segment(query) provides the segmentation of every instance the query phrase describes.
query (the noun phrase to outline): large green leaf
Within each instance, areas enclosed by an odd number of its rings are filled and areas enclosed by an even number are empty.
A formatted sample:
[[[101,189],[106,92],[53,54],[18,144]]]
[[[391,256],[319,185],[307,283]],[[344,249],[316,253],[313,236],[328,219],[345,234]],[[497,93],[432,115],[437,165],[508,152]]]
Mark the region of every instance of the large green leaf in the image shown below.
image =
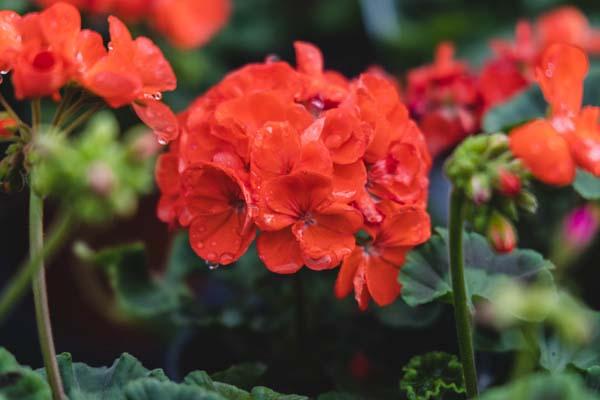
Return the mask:
[[[73,362],[71,355],[63,352],[57,359],[65,391],[70,400],[125,400],[124,387],[129,383],[141,379],[152,379],[158,381],[168,381],[162,370],[148,370],[134,357],[128,354],[123,354],[109,367],[92,367],[83,363]],[[45,370],[37,370],[41,375],[45,377]]]
[[[430,325],[437,320],[443,311],[443,305],[436,303],[426,304],[418,306],[409,306],[402,298],[398,298],[394,303],[385,307],[379,307],[374,310],[374,314],[381,323],[388,326],[396,328],[402,328],[421,329]]]
[[[464,399],[465,390],[463,380],[462,371],[462,367],[456,356],[441,352],[432,352],[424,355],[413,357],[403,369],[404,373],[403,377],[400,382],[400,390],[406,394],[408,400],[429,400],[444,399],[448,400],[457,399]]]
[[[585,385],[583,381],[579,376],[572,374],[545,374],[539,373],[513,382],[505,386],[489,390],[480,396],[479,400],[550,400],[586,400],[599,399]]]
[[[150,379],[142,379],[127,385],[125,392],[125,399],[128,400],[228,400],[216,391],[209,391],[201,387],[182,384],[178,384],[171,382],[162,382]]]
[[[553,281],[549,270],[553,268],[552,264],[535,251],[517,249],[508,254],[499,254],[493,251],[484,237],[476,233],[464,233],[464,244],[465,276],[469,301],[479,297],[489,299],[493,297],[494,288],[508,279]],[[448,235],[446,230],[437,228],[437,235],[432,236],[429,242],[409,253],[407,260],[399,275],[399,279],[403,287],[402,297],[409,305],[413,306],[430,303],[438,299],[452,302],[452,289],[450,279],[448,253]]]
[[[574,189],[584,198],[588,200],[600,200],[600,179],[596,177],[592,174],[588,172],[579,169],[576,174],[576,178],[573,184]]]
[[[0,400],[52,400],[50,388],[46,381],[39,375],[27,367],[19,365],[13,355],[9,353],[6,349],[0,347]]]
[[[261,363],[243,363],[232,366],[226,370],[217,372],[212,374],[211,378],[216,381],[222,382],[242,388],[250,388],[256,384],[258,380],[266,372],[266,366]]]

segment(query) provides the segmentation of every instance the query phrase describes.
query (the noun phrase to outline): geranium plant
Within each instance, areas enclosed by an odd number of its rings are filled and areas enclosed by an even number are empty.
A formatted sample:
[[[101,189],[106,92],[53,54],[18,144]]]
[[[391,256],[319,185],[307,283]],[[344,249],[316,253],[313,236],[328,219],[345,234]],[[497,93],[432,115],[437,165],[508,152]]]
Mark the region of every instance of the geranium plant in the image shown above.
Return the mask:
[[[232,6],[229,1],[36,1],[37,12],[0,11],[0,106],[0,183],[7,194],[28,190],[29,255],[0,291],[0,325],[6,321],[32,286],[39,346],[45,366],[37,371],[20,364],[8,350],[0,347],[0,398],[42,400],[125,399],[129,400],[320,399],[404,398],[413,399],[596,399],[598,394],[600,315],[578,298],[574,266],[592,247],[599,226],[600,172],[600,110],[597,95],[600,74],[591,57],[600,51],[600,34],[579,10],[568,6],[547,12],[534,22],[518,21],[514,40],[492,40],[492,55],[477,69],[454,55],[458,47],[446,40],[437,46],[433,63],[411,69],[402,80],[377,67],[370,67],[352,78],[327,67],[322,50],[308,41],[293,40],[294,62],[272,55],[231,70],[187,101],[170,100],[181,111],[174,112],[162,95],[177,89],[176,74],[165,54],[176,54],[181,66],[194,59],[192,49],[206,44],[227,22]],[[77,266],[73,278],[100,318],[170,341],[166,369],[148,369],[133,356],[124,353],[109,367],[91,367],[56,351],[50,313],[54,298],[48,294],[46,279],[55,258],[71,244]],[[146,218],[159,219],[174,238],[160,247],[170,254],[162,273],[151,270],[143,243],[118,243],[102,249],[84,234],[136,214],[142,196],[152,192],[153,180],[157,186],[156,213]],[[195,357],[191,367],[182,367],[192,335],[200,328],[209,340],[232,340],[225,347],[239,363],[209,375],[213,365]],[[131,33],[124,20],[136,30],[148,27],[155,40]],[[445,345],[419,345],[428,331]],[[134,114],[144,123],[120,132]],[[403,342],[402,356],[391,354],[395,340]],[[82,28],[82,13],[90,20],[97,30]],[[447,205],[447,215],[436,215],[435,204]],[[302,395],[281,394],[267,386],[284,391],[291,387]],[[414,348],[398,336],[413,333]],[[138,233],[150,222],[146,219],[135,227]],[[46,228],[46,209],[54,221]],[[518,248],[522,242],[540,251]],[[304,373],[289,373],[290,364]],[[229,359],[219,350],[219,363]]]

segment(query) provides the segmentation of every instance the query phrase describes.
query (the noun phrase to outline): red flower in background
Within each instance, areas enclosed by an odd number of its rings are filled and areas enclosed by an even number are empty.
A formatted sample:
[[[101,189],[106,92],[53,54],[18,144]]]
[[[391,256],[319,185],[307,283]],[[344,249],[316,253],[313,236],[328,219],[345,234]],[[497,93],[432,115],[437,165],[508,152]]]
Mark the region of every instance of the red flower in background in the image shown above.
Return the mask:
[[[563,44],[553,44],[543,53],[536,71],[536,77],[546,100],[551,108],[550,116],[545,119],[537,119],[516,128],[510,133],[510,146],[513,153],[522,160],[536,178],[548,184],[560,186],[571,184],[575,176],[575,167],[578,166],[600,176],[600,109],[596,107],[586,107],[581,109],[583,90],[583,82],[588,70],[588,58],[579,47]]]
[[[454,49],[452,44],[444,42],[438,46],[434,62],[430,65],[423,66],[410,71],[408,75],[407,100],[411,114],[417,121],[425,136],[430,152],[434,157],[457,143],[469,134],[476,133],[479,128],[482,109],[482,103],[478,89],[476,77],[465,63],[453,59]]]
[[[231,264],[240,257],[258,230],[257,250],[267,269],[279,273],[294,273],[304,266],[315,270],[330,269],[346,262],[355,252],[357,231],[366,226],[376,231],[384,223],[387,232],[397,228],[399,234],[413,235],[405,229],[429,232],[429,219],[402,219],[384,215],[387,203],[402,216],[414,209],[425,216],[429,170],[431,162],[423,136],[401,101],[394,82],[381,73],[366,73],[354,80],[348,80],[338,73],[325,70],[321,51],[309,43],[295,42],[297,69],[279,61],[251,64],[231,73],[191,105],[180,117],[182,128],[181,134],[157,164],[157,178],[162,194],[158,210],[161,220],[189,228],[191,246],[198,255],[212,263]],[[394,258],[392,267],[370,271],[371,280],[384,281],[401,266],[403,259]],[[392,246],[401,242],[387,242],[381,233],[378,244]],[[401,243],[406,252],[415,244],[408,239]],[[389,301],[398,294],[397,290],[387,292]],[[213,172],[208,180],[205,170],[208,164]]]
[[[84,11],[96,14],[113,14],[130,22],[145,20],[160,33],[165,35],[173,45],[182,48],[196,48],[204,45],[224,26],[228,19],[231,11],[231,0],[68,0],[67,2]],[[62,0],[37,0],[42,7],[48,7]]]
[[[570,6],[564,6],[550,11],[540,16],[537,21],[536,26],[540,44],[540,48],[543,49],[554,43],[560,43],[571,44],[582,48],[591,53],[596,53],[600,52],[600,31],[591,27],[587,18],[581,11],[574,7]]]

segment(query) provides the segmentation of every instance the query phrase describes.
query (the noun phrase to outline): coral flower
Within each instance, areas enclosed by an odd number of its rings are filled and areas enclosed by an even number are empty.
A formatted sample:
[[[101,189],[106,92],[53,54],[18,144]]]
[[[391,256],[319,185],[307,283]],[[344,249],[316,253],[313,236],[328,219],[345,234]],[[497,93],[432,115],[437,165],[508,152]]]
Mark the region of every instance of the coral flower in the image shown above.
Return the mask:
[[[301,171],[296,173],[271,180],[264,185],[257,223],[263,231],[259,237],[257,244],[260,258],[270,270],[280,273],[294,273],[305,264],[312,269],[319,270],[332,268],[338,265],[345,256],[351,253],[355,246],[354,233],[358,231],[362,224],[362,218],[359,212],[350,206],[331,200],[332,183],[330,178],[314,173]]]
[[[584,52],[577,47],[564,44],[556,44],[549,47],[542,56],[536,75],[545,98],[550,105],[551,113],[550,118],[534,120],[513,130],[510,136],[510,147],[514,154],[523,160],[525,164],[538,179],[548,184],[560,186],[570,184],[575,176],[575,167],[580,166],[596,175],[600,175],[600,140],[599,109],[595,107],[587,107],[581,110],[583,90],[583,81],[588,69],[588,61]]]
[[[255,227],[252,223],[249,204],[250,200],[249,193],[244,185],[234,172],[218,165],[206,164],[193,168],[189,168],[182,174],[181,179],[185,203],[182,219],[183,225],[189,225],[189,237],[191,246],[196,253],[209,262],[226,265],[235,261],[247,250],[255,235]]]
[[[421,208],[409,207],[399,208],[395,207],[389,210],[383,223],[379,226],[367,228],[371,239],[356,247],[352,254],[345,258],[338,275],[335,287],[335,295],[340,298],[346,297],[354,288],[356,300],[362,310],[366,310],[370,297],[380,306],[391,304],[400,293],[401,288],[397,279],[400,266],[404,263],[406,253],[413,247],[426,241],[430,235],[430,222],[428,214]]]
[[[562,43],[574,45],[595,53],[600,52],[600,31],[596,30],[591,27],[587,18],[581,11],[574,7],[570,6],[563,6],[550,11],[540,16],[537,21],[536,26],[541,47],[544,48],[554,43]]]

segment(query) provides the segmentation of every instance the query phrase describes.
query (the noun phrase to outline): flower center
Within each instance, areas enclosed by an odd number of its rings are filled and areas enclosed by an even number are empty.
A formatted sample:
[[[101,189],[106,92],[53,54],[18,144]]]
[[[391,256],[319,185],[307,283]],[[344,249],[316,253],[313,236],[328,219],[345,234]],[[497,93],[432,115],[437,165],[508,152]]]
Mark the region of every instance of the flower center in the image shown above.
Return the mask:
[[[300,219],[301,220],[303,221],[305,225],[310,226],[316,224],[316,220],[312,214],[313,213],[307,212],[303,214]]]
[[[45,70],[43,71],[50,70],[55,64],[55,58],[51,51],[43,51],[38,53],[33,60],[33,65],[36,69],[41,70]]]

